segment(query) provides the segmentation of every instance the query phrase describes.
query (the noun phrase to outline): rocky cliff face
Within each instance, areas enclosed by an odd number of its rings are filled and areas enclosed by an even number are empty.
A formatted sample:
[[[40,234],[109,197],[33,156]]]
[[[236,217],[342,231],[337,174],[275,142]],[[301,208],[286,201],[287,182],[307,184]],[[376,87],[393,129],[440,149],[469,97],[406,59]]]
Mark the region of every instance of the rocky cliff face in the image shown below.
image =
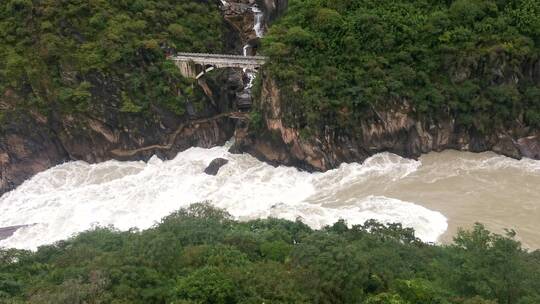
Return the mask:
[[[274,21],[280,16],[284,14],[288,7],[288,0],[258,0],[260,5],[265,13],[265,24],[269,25]]]
[[[230,1],[225,1],[222,7],[224,19],[230,28],[230,32],[235,34],[230,35],[231,44],[234,44],[233,52],[239,54],[243,54],[243,47],[248,44],[253,48],[249,51],[251,54],[255,53],[259,44],[259,40],[254,30],[255,19],[252,8],[257,3],[253,0],[228,0]]]
[[[172,158],[179,152],[191,147],[211,147],[223,144],[233,136],[235,121],[224,114],[235,110],[237,94],[243,90],[245,80],[242,77],[242,71],[237,69],[225,69],[208,79],[201,79],[198,84],[206,96],[195,106],[190,103],[186,105],[187,114],[179,116],[156,104],[152,105],[149,114],[127,113],[121,111],[121,97],[119,85],[114,80],[97,78],[91,81],[94,111],[85,113],[76,113],[68,114],[53,110],[48,114],[40,114],[36,111],[16,111],[16,105],[21,103],[21,98],[12,92],[5,92],[0,97],[0,118],[4,116],[0,128],[0,195],[16,187],[34,174],[66,161],[81,160],[91,163],[101,162],[112,159],[123,160],[148,160],[153,154],[165,159]],[[223,13],[226,20],[225,41],[226,53],[241,53],[242,47],[247,40],[254,39],[252,12],[246,9],[234,10],[224,6]],[[241,7],[248,7],[247,2],[235,1]]]
[[[259,39],[254,31],[255,17],[253,10],[254,6],[263,12],[264,20],[262,20],[262,31],[266,31],[266,28],[281,15],[286,11],[288,4],[288,0],[226,0],[223,6],[223,14],[229,28],[228,46],[234,45],[231,49],[236,53],[242,54],[244,46],[249,45],[251,49],[247,50],[249,55],[255,55],[260,44]]]
[[[153,106],[150,115],[138,115],[119,112],[113,105],[117,102],[113,94],[102,103],[109,106],[109,110],[94,115],[82,114],[66,114],[58,115],[54,113],[48,116],[36,113],[21,113],[13,116],[0,128],[0,194],[12,189],[34,174],[66,161],[73,160],[81,160],[92,163],[113,159],[124,160],[146,160],[153,155],[168,159],[174,157],[178,152],[194,146],[203,147],[210,147],[224,144],[233,135],[234,123],[228,117],[221,114],[220,109],[209,106],[194,117],[187,115],[179,116],[157,106]],[[227,107],[231,101],[221,92],[216,91],[214,96],[221,107]]]
[[[288,126],[284,119],[286,107],[283,103],[279,88],[269,74],[264,76],[261,97],[257,102],[262,116],[263,126],[240,129],[236,131],[236,143],[232,150],[239,152],[246,152],[271,163],[289,165],[309,170],[318,170],[322,171],[335,168],[344,162],[360,162],[372,155],[380,152],[387,151],[409,158],[417,158],[423,153],[452,149],[475,152],[493,151],[514,158],[526,157],[540,160],[540,132],[518,124],[512,128],[492,130],[488,133],[481,133],[473,128],[464,128],[457,126],[453,117],[447,117],[435,122],[427,122],[416,119],[409,103],[402,101],[400,105],[391,110],[374,112],[371,117],[359,122],[358,128],[353,132],[346,130],[333,130],[327,129],[318,134],[303,136],[299,130]]]
[[[143,116],[119,112],[119,97],[113,85],[98,82],[94,83],[102,108],[92,115],[51,113],[47,116],[33,112],[18,113],[12,111],[0,130],[0,195],[18,185],[31,176],[50,167],[69,160],[82,160],[92,163],[111,159],[126,160],[145,160],[154,155],[164,158],[173,158],[178,152],[193,146],[210,147],[222,144],[235,133],[236,143],[232,150],[238,152],[246,152],[271,163],[289,165],[309,170],[329,170],[344,162],[359,162],[376,153],[388,151],[407,157],[415,158],[426,152],[453,149],[477,152],[492,151],[515,158],[526,157],[540,159],[540,132],[518,124],[511,128],[494,130],[486,134],[471,128],[467,129],[457,126],[452,117],[441,118],[436,122],[423,121],[416,118],[408,101],[402,101],[391,110],[375,111],[358,125],[354,131],[325,129],[316,134],[306,135],[288,125],[284,118],[287,108],[283,101],[279,88],[270,75],[262,75],[263,81],[261,97],[256,101],[259,112],[262,116],[262,125],[238,125],[224,114],[235,108],[235,100],[245,84],[241,70],[225,70],[215,79],[203,80],[199,82],[208,99],[203,109],[194,110],[189,104],[186,115],[178,116],[158,106],[153,106],[149,115]],[[227,29],[226,44],[229,53],[241,53],[244,45],[251,45],[251,53],[256,51],[258,40],[253,30],[254,20],[250,7],[256,4],[265,12],[266,25],[270,23],[287,9],[287,0],[233,0],[223,6]],[[5,111],[17,101],[17,97],[6,91],[0,98],[0,110]],[[523,74],[540,80],[540,63],[528,65]]]

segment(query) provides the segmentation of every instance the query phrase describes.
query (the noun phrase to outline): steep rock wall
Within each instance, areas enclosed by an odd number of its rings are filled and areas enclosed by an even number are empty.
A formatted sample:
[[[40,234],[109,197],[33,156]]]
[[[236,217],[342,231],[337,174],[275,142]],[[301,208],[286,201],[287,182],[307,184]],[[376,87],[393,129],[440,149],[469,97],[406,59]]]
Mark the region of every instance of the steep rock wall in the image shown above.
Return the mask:
[[[195,105],[192,101],[187,101],[185,115],[177,115],[161,106],[157,103],[151,106],[150,112],[144,114],[121,112],[122,103],[119,85],[112,79],[93,79],[92,84],[93,106],[97,109],[91,113],[68,114],[53,110],[47,114],[40,114],[36,111],[16,110],[22,98],[11,92],[0,92],[0,119],[4,116],[0,127],[0,195],[14,188],[35,174],[65,161],[78,160],[94,163],[112,159],[123,160],[148,160],[153,154],[165,159],[173,158],[178,152],[194,146],[207,148],[223,144],[232,137],[236,122],[225,114],[235,110],[236,101],[245,84],[242,71],[238,69],[225,69],[197,82],[200,88],[206,96]],[[221,7],[224,20],[224,52],[234,54],[241,54],[244,45],[252,40],[255,48],[258,44],[258,39],[253,31],[254,23],[253,13],[249,7],[256,2],[245,0],[231,0],[229,6],[215,0],[215,4]]]
[[[224,144],[233,134],[234,122],[226,116],[221,115],[220,108],[227,111],[230,100],[216,91],[216,98],[222,102],[218,108],[211,106],[198,113],[199,117],[179,116],[157,106],[153,106],[150,116],[122,113],[112,106],[116,103],[115,97],[102,101],[111,108],[107,111],[93,115],[67,114],[58,115],[54,113],[48,116],[35,113],[20,113],[11,117],[0,129],[0,195],[12,189],[34,174],[66,161],[81,160],[91,163],[101,162],[112,159],[123,160],[148,160],[153,154],[165,159],[173,158],[178,152],[194,146],[203,147],[211,147]]]
[[[360,162],[374,154],[387,151],[409,158],[417,158],[423,153],[452,149],[475,152],[491,151],[514,158],[527,157],[540,160],[540,132],[519,124],[507,129],[496,129],[484,134],[473,128],[458,127],[452,117],[444,117],[435,122],[422,121],[416,118],[408,101],[402,101],[393,109],[373,112],[371,116],[359,122],[356,130],[332,130],[328,128],[317,134],[307,135],[287,124],[284,119],[286,109],[279,88],[270,75],[264,74],[261,96],[257,101],[263,124],[258,126],[253,124],[236,131],[236,143],[232,151],[249,153],[263,160],[275,164],[291,165],[311,171],[323,171],[335,168],[344,162]]]

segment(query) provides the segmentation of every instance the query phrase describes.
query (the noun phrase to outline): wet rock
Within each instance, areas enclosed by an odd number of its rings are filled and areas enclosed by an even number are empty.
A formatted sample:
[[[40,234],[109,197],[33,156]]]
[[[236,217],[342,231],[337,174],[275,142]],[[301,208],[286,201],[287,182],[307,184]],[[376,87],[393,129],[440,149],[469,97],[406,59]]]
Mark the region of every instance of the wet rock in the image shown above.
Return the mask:
[[[237,0],[231,0],[226,2],[227,4],[221,7],[224,18],[231,30],[229,32],[235,33],[227,39],[227,44],[236,45],[235,50],[236,53],[242,53],[242,47],[250,41],[257,38],[253,29],[255,22],[251,6],[249,3]],[[234,41],[230,41],[230,39],[234,39]]]
[[[527,137],[518,139],[517,144],[520,151],[523,156],[534,159],[540,159],[540,136],[531,136]]]
[[[221,158],[217,158],[213,160],[212,161],[204,171],[205,174],[216,176],[222,166],[226,165],[229,161],[226,159]]]
[[[252,99],[250,94],[243,92],[238,94],[237,95],[237,108],[241,110],[246,109],[250,109],[252,104]]]
[[[12,236],[18,229],[28,226],[29,225],[17,225],[19,226],[4,227],[0,228],[0,240],[3,240],[8,238]]]
[[[510,137],[511,136],[505,135],[503,135],[499,137],[498,141],[492,148],[493,152],[514,158],[521,158],[521,153],[516,144],[515,140]]]
[[[64,149],[60,141],[52,135],[47,126],[29,116],[22,116],[4,125],[0,132],[0,195],[16,187],[29,177],[39,172],[70,159],[69,155]]]

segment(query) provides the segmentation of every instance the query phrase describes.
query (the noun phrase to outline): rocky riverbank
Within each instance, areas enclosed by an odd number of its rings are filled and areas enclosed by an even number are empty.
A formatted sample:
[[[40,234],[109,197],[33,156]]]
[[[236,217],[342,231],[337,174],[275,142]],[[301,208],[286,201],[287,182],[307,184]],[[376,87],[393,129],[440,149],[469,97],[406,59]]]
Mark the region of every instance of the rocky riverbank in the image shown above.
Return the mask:
[[[261,125],[236,130],[236,143],[232,151],[249,153],[269,163],[295,166],[310,171],[324,171],[338,167],[341,163],[360,162],[373,155],[385,151],[409,158],[418,158],[421,154],[449,149],[476,152],[491,151],[517,159],[524,157],[540,160],[540,131],[528,127],[518,123],[509,129],[494,129],[487,132],[480,132],[473,128],[462,128],[457,125],[454,118],[449,116],[436,122],[423,121],[415,117],[414,111],[407,101],[403,101],[391,110],[373,110],[369,118],[358,122],[358,127],[353,131],[326,128],[322,133],[304,136],[300,130],[288,125],[284,117],[292,114],[287,112],[287,106],[283,101],[279,87],[268,73],[264,77],[260,98],[256,105],[261,116]]]

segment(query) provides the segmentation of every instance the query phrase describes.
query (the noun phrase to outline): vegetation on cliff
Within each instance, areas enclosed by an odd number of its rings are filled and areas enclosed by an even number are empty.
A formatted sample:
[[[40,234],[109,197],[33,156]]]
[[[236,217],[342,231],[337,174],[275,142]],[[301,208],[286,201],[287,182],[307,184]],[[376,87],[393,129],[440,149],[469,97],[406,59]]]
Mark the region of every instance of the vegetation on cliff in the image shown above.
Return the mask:
[[[32,109],[47,113],[85,113],[92,114],[110,111],[133,112],[144,112],[152,104],[162,105],[179,114],[183,113],[185,99],[194,92],[172,63],[165,60],[165,48],[176,48],[186,51],[202,52],[207,51],[218,52],[222,50],[223,22],[216,3],[209,1],[174,0],[147,0],[125,1],[110,0],[96,1],[73,0],[57,1],[7,0],[0,3],[0,97],[0,108],[4,113],[11,110]]]
[[[277,81],[282,93],[283,105],[288,108],[286,120],[290,125],[311,132],[316,132],[327,126],[353,129],[361,119],[376,116],[376,110],[400,107],[407,102],[419,117],[436,122],[440,117],[455,117],[458,125],[475,128],[481,132],[493,127],[516,125],[540,126],[540,0],[418,0],[414,1],[342,0],[290,0],[288,12],[273,25],[263,42],[263,52],[270,57],[269,73]]]
[[[204,204],[197,204],[172,214],[149,230],[120,232],[110,228],[97,228],[56,244],[42,247],[36,252],[13,250],[0,250],[0,303],[7,303],[311,303],[391,303],[395,304],[436,303],[490,304],[499,303],[538,303],[540,299],[540,252],[527,252],[511,237],[492,234],[479,225],[470,231],[461,231],[451,246],[439,246],[424,244],[414,237],[414,231],[395,225],[385,226],[372,221],[349,228],[341,221],[320,230],[313,230],[301,222],[273,219],[237,222],[226,213]]]

